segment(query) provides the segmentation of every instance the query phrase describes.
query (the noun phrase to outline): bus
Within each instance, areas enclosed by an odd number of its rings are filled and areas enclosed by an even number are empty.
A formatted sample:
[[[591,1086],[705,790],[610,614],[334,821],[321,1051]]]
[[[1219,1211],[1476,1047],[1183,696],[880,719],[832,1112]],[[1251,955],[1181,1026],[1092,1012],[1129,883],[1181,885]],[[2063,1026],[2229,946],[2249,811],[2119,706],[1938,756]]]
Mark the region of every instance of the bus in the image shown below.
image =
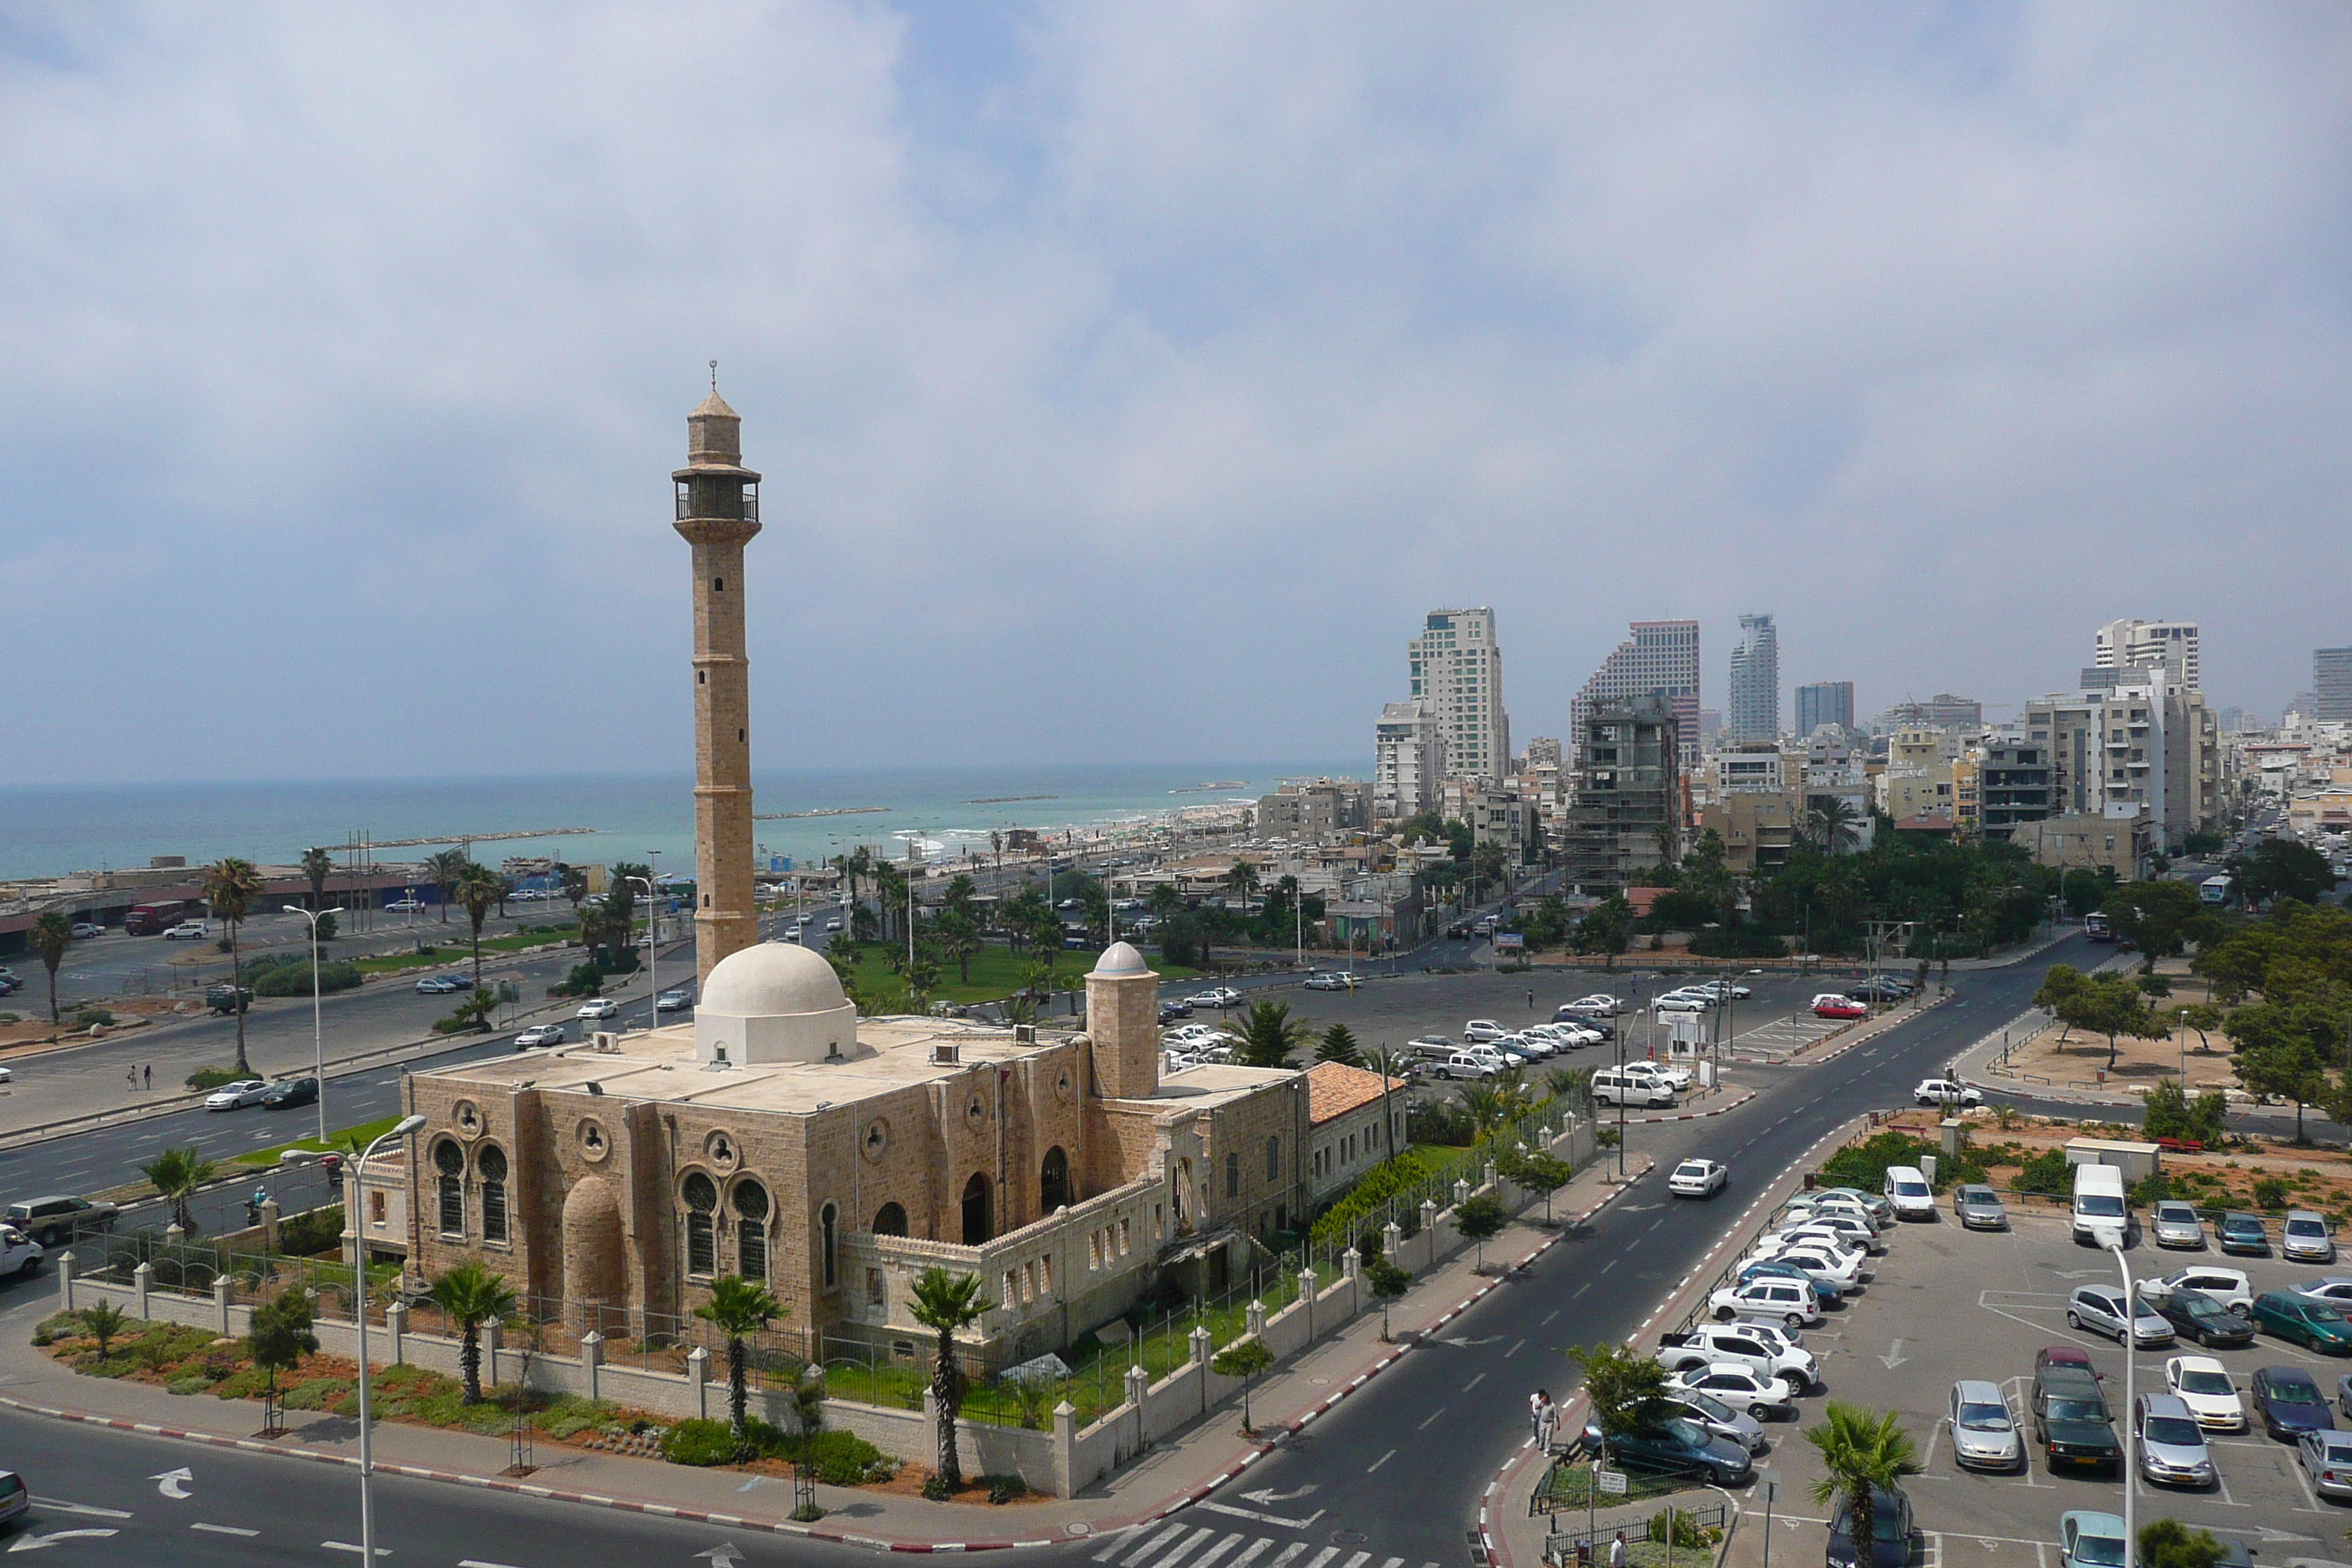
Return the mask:
[[[2084,932],[2087,940],[2094,942],[2110,942],[2116,939],[2111,921],[2103,912],[2093,911],[2084,917]]]
[[[2208,905],[2225,905],[2231,900],[2234,885],[2232,876],[2221,874],[2206,879],[2200,886],[2200,901]]]

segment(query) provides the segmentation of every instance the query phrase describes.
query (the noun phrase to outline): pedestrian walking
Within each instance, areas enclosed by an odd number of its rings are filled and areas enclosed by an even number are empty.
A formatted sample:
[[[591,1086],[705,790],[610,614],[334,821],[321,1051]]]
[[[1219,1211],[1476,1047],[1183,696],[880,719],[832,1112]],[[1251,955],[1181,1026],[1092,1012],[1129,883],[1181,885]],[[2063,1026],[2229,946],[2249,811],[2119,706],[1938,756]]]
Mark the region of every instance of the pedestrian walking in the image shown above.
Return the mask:
[[[1626,1568],[1627,1559],[1627,1544],[1624,1533],[1621,1529],[1616,1534],[1611,1545],[1609,1560],[1610,1568]]]
[[[138,1089],[139,1084],[137,1070],[135,1067],[127,1071],[126,1079],[128,1089],[134,1092]]]
[[[1557,1426],[1559,1412],[1547,1391],[1539,1391],[1540,1405],[1536,1421],[1536,1444],[1540,1453],[1549,1456],[1552,1449],[1554,1434]]]
[[[1532,1011],[1535,1005],[1535,996],[1531,988],[1527,991],[1527,1003],[1528,1009]]]
[[[144,1079],[144,1088],[152,1090],[152,1068],[151,1063],[142,1068]]]

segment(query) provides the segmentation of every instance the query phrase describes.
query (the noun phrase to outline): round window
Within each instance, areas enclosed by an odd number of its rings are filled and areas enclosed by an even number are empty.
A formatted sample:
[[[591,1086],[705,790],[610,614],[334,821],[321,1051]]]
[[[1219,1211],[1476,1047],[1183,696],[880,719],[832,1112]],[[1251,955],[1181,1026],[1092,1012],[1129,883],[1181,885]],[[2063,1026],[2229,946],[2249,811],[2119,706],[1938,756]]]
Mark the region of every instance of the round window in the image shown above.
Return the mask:
[[[715,1182],[706,1173],[696,1172],[688,1173],[683,1184],[683,1195],[689,1208],[698,1213],[708,1214],[715,1211],[718,1202],[718,1191]]]
[[[504,1182],[509,1174],[509,1162],[501,1149],[491,1145],[485,1145],[479,1151],[477,1163],[480,1175],[486,1182]]]
[[[770,1207],[769,1194],[758,1182],[747,1180],[737,1184],[732,1191],[733,1204],[737,1213],[747,1220],[762,1221],[768,1217]]]
[[[580,1123],[577,1137],[583,1157],[593,1163],[604,1161],[611,1153],[609,1140],[601,1123],[593,1120],[585,1120]]]
[[[866,1129],[862,1141],[862,1151],[867,1160],[877,1163],[882,1159],[889,1142],[889,1128],[887,1121],[877,1119]]]
[[[986,1114],[985,1105],[982,1099],[978,1093],[974,1093],[970,1100],[966,1112],[968,1123],[976,1130],[984,1124]]]
[[[444,1175],[457,1175],[463,1173],[465,1163],[463,1152],[456,1143],[445,1140],[435,1145],[434,1161],[436,1170]]]

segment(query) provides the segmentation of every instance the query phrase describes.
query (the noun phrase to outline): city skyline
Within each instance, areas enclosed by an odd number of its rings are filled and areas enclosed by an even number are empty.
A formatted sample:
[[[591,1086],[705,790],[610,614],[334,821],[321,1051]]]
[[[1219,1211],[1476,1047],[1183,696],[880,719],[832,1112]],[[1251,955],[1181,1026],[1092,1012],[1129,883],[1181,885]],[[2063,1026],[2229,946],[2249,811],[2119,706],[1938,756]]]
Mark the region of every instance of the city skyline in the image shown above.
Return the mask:
[[[1393,633],[1438,603],[1490,604],[1511,626],[1513,717],[1549,733],[1629,619],[1697,619],[1716,639],[1758,604],[1779,609],[1785,668],[1851,673],[1864,711],[1937,689],[2021,700],[2087,662],[2090,628],[2151,612],[2199,622],[2213,700],[2275,714],[2320,647],[2352,641],[2335,606],[2269,589],[2347,565],[2339,514],[2352,356],[2337,236],[2352,202],[2352,20],[2336,11],[2231,10],[2144,20],[2046,7],[1809,29],[1737,11],[1698,40],[1670,14],[1375,16],[1341,10],[891,7],[814,0],[794,8],[613,16],[297,12],[38,14],[0,41],[15,110],[0,138],[17,226],[0,246],[0,350],[8,355],[0,579],[15,647],[57,651],[15,707],[0,782],[596,771],[681,755],[692,721],[667,677],[687,656],[684,592],[657,476],[715,356],[730,402],[762,431],[769,510],[748,654],[764,670],[750,726],[814,765],[951,762],[1349,752],[1394,687]],[[1222,731],[1210,745],[1129,693],[1175,687]],[[1043,719],[1033,669],[1048,647],[1076,727]]]

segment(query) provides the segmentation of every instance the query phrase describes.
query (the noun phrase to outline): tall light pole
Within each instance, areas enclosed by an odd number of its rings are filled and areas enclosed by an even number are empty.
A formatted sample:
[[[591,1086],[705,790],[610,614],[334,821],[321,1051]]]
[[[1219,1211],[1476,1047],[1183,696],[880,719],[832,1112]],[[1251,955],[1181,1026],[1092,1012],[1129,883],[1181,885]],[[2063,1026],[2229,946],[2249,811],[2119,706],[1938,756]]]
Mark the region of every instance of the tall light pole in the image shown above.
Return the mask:
[[[289,904],[282,911],[304,916],[309,923],[313,963],[313,1007],[315,1072],[314,1081],[317,1090],[319,1140],[323,1148],[328,1139],[326,1100],[324,1089],[323,1052],[320,1008],[320,954],[318,924],[320,915],[331,911],[311,911]]]
[[[2135,1329],[2139,1306],[2125,1255],[2126,1234],[2120,1226],[2102,1226],[2094,1232],[2096,1241],[2116,1257],[2123,1282],[2125,1329],[2124,1332],[2126,1380],[2124,1409],[2135,1412],[2134,1375],[2137,1344]],[[2137,1436],[2133,1417],[2127,1417],[2123,1468],[2123,1518],[2126,1552],[2137,1552],[2135,1527],[2136,1461],[2133,1448]]]
[[[358,1348],[359,1455],[362,1563],[373,1564],[375,1552],[373,1527],[371,1427],[370,1423],[370,1369],[368,1357],[366,1242],[362,1225],[356,1239],[355,1281]],[[389,1140],[407,1137],[425,1125],[425,1117],[412,1113],[370,1142],[355,1163],[355,1194],[363,1193],[367,1161]]]
[[[647,961],[649,984],[649,998],[653,1005],[653,1014],[649,1021],[649,1029],[658,1024],[657,946],[656,940],[657,915],[655,906],[654,884],[649,878],[629,877],[624,879],[646,887],[648,915]]]

